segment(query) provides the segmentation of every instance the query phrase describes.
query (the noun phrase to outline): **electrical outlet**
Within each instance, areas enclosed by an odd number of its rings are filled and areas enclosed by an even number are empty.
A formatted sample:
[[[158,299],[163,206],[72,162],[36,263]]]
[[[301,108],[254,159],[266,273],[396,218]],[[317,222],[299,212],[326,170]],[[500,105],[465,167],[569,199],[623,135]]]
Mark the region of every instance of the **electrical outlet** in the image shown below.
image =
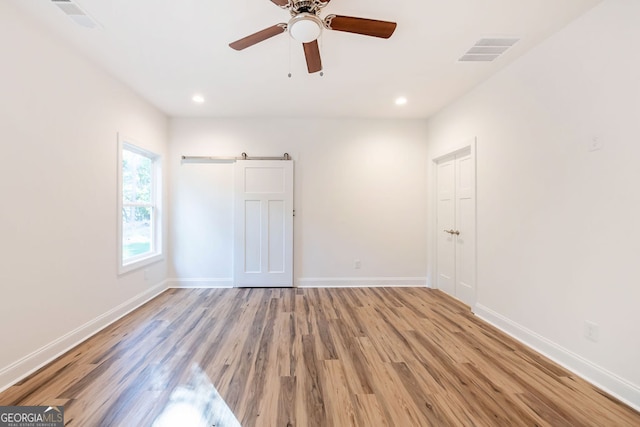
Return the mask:
[[[588,321],[584,321],[584,334],[585,338],[589,340],[594,342],[598,342],[599,338],[599,327],[596,323]]]
[[[603,142],[601,138],[599,137],[593,137],[589,142],[588,147],[588,151],[595,151],[602,150],[603,148]]]
[[[357,260],[354,260],[354,269],[360,269],[361,267],[361,261],[359,259],[355,259]]]

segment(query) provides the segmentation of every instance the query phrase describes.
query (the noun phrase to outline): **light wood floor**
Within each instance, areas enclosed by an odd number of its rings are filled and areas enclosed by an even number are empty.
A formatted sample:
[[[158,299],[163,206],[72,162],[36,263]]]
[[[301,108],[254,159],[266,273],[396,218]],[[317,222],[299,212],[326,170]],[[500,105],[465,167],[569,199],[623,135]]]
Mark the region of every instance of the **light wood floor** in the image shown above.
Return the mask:
[[[468,309],[440,292],[422,288],[379,288],[375,289],[250,289],[170,290],[103,331],[28,378],[0,394],[0,405],[64,405],[66,425],[73,426],[270,426],[517,426],[640,426],[640,414],[472,316]]]

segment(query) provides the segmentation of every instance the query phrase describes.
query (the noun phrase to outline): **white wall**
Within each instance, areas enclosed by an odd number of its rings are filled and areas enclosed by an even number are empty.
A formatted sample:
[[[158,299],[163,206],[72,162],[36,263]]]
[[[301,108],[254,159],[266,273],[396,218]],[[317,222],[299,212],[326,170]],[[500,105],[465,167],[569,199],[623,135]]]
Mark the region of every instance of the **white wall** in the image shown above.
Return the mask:
[[[243,151],[252,156],[279,156],[288,151],[295,161],[294,201],[296,212],[294,223],[294,281],[300,285],[376,285],[388,283],[424,285],[426,252],[426,165],[425,122],[420,120],[205,119],[173,119],[172,124],[171,148],[172,240],[174,264],[170,275],[181,285],[232,285],[233,164],[181,164],[181,155],[200,156],[239,156]],[[361,259],[362,269],[354,269],[354,259]]]
[[[640,225],[640,166],[640,83],[640,60],[636,52],[640,41],[640,2],[633,0],[607,0],[427,122],[430,156],[446,152],[449,147],[477,135],[478,255],[478,304],[476,312],[577,370],[640,408]],[[583,323],[586,319],[599,325],[600,342],[591,342],[583,337]],[[604,143],[602,151],[587,151],[594,136]]]
[[[2,198],[0,213],[0,285],[1,289],[0,332],[2,347],[0,354],[0,389],[106,323],[122,312],[152,295],[160,289],[166,276],[166,261],[149,267],[149,279],[145,281],[141,270],[118,278],[116,255],[117,133],[121,132],[145,144],[147,148],[166,156],[168,134],[166,117],[143,101],[130,90],[76,54],[38,24],[6,2],[0,2],[0,51],[3,57],[0,72],[0,126],[1,134],[0,183]]]

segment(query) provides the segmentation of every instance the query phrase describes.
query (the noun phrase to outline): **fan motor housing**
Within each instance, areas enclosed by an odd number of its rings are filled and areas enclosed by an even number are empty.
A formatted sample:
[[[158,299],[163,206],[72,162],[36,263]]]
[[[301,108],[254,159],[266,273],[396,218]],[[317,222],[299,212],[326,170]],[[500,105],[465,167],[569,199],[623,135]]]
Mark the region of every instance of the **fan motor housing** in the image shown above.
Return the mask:
[[[291,8],[292,17],[301,13],[307,13],[318,14],[321,8],[325,6],[327,2],[323,2],[316,0],[293,0]]]

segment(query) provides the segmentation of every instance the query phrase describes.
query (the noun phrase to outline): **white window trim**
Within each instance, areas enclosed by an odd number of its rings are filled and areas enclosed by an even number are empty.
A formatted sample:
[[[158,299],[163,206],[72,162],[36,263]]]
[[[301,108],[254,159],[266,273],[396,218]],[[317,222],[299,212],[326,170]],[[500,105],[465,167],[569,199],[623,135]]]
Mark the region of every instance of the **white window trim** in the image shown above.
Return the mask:
[[[163,227],[162,214],[162,207],[163,203],[162,196],[162,167],[161,156],[156,153],[146,150],[139,144],[133,140],[118,134],[118,160],[117,175],[118,179],[117,226],[117,252],[118,274],[124,274],[163,260],[164,258],[162,231]],[[153,173],[154,186],[153,187],[154,193],[152,196],[154,209],[153,228],[154,248],[153,252],[128,259],[126,263],[123,262],[123,253],[122,249],[123,245],[122,236],[123,230],[122,225],[123,217],[122,213],[123,207],[123,179],[122,175],[123,149],[126,149],[152,159],[154,168]],[[148,204],[140,203],[141,207]]]

